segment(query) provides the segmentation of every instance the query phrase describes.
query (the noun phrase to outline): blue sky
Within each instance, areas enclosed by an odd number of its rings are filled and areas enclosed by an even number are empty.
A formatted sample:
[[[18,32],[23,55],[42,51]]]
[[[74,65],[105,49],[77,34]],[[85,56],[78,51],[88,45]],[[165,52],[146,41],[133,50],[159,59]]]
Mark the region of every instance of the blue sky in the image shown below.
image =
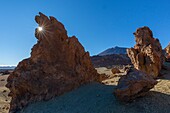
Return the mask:
[[[65,25],[69,36],[75,35],[86,49],[86,51],[89,51],[91,55],[95,55],[108,48],[116,46],[129,47],[133,47],[135,43],[133,33],[138,28],[144,26],[149,26],[153,32],[155,37],[159,39],[163,47],[169,44],[170,38],[170,4],[168,0],[1,0],[0,3],[0,54],[0,65],[17,65],[19,61],[30,56],[30,52],[32,47],[36,42],[36,38],[34,36],[34,31],[37,26],[36,22],[34,20],[35,15],[41,12],[49,16],[54,16]]]

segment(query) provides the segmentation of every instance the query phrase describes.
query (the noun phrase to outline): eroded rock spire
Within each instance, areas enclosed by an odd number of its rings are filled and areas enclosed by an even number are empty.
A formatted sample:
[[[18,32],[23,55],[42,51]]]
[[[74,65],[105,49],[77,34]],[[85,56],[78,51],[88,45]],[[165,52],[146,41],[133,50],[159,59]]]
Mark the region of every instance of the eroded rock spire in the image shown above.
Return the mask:
[[[36,29],[35,35],[38,40],[37,44],[32,48],[31,57],[20,62],[12,74],[9,76],[7,86],[10,90],[9,96],[13,97],[10,105],[10,112],[15,112],[22,109],[24,107],[29,103],[44,100],[48,100],[56,96],[63,94],[76,88],[83,84],[93,81],[98,80],[98,75],[91,62],[89,55],[89,53],[85,51],[83,47],[75,36],[69,37],[67,36],[67,32],[65,29],[64,25],[57,20],[53,17],[48,17],[41,13],[35,17],[35,20],[42,29],[40,30]]]
[[[152,31],[147,27],[143,27],[138,29],[137,30],[134,34],[135,36],[136,46],[135,44],[134,48],[127,49],[128,56],[130,57],[131,61],[136,69],[147,73],[148,74],[153,76],[154,78],[158,76],[163,64],[163,58],[162,47],[158,39],[154,38],[153,37]]]

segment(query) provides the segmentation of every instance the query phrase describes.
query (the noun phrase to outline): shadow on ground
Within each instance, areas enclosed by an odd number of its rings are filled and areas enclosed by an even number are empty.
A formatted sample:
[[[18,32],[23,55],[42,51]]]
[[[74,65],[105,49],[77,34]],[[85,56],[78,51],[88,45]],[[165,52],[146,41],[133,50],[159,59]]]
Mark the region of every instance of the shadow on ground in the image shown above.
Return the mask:
[[[170,113],[170,95],[165,94],[151,91],[145,97],[137,99],[138,100],[128,104],[125,104],[121,103],[114,97],[113,92],[115,88],[115,86],[110,86],[97,83],[93,83],[83,86],[78,89],[49,101],[43,102],[38,102],[30,105],[21,112],[28,113]]]
[[[161,71],[162,77],[161,75],[160,79],[170,80],[170,62],[165,62],[164,65],[166,68],[167,69],[162,69]]]

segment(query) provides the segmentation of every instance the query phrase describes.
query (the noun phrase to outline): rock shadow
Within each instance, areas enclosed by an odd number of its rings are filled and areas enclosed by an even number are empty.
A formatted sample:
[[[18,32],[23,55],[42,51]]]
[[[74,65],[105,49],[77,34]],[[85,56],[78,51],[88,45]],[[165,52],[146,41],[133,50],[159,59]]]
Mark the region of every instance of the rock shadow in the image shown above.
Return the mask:
[[[117,86],[105,85],[98,83],[92,83],[90,84],[84,85],[77,89],[48,101],[43,101],[34,103],[30,105],[21,111],[23,113],[169,113],[170,111],[170,95],[152,91],[148,92],[148,93],[145,97],[139,98],[135,101],[131,103],[122,103],[116,99],[116,98],[113,94],[113,92],[116,87]]]

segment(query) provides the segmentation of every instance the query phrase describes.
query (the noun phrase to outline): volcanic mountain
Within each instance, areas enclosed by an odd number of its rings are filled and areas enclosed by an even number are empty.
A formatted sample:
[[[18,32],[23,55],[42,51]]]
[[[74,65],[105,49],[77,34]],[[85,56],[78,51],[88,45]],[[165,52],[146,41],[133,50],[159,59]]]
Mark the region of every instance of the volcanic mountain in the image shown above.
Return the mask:
[[[128,56],[127,55],[126,49],[128,49],[124,47],[120,47],[116,46],[117,47],[107,49],[99,54],[91,57],[92,62],[95,68],[100,67],[104,67],[111,68],[115,66],[116,65],[126,65],[131,64],[131,62]]]
[[[126,49],[128,48],[122,47],[115,46],[115,47],[107,49],[104,51],[98,54],[100,56],[102,56],[114,54],[127,54]]]

